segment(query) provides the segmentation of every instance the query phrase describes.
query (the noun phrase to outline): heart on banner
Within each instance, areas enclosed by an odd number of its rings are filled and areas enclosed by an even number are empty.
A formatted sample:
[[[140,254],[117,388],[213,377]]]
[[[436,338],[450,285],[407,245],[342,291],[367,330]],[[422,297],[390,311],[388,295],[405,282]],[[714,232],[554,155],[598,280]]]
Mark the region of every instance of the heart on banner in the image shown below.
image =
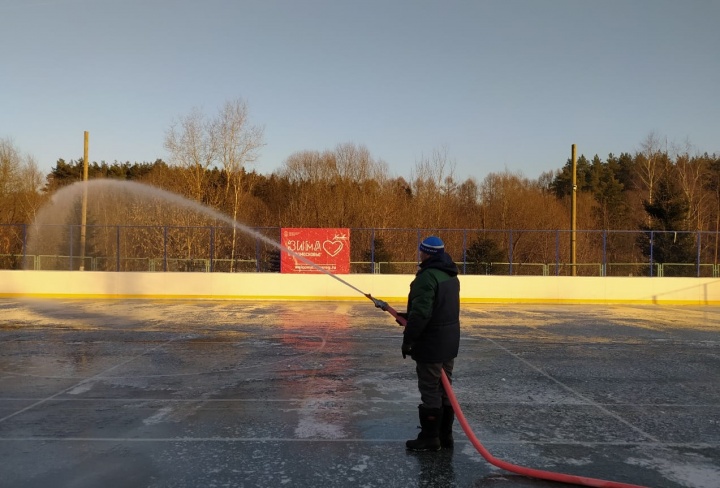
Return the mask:
[[[338,240],[331,241],[326,239],[323,243],[323,248],[327,254],[334,258],[343,248],[343,242]]]

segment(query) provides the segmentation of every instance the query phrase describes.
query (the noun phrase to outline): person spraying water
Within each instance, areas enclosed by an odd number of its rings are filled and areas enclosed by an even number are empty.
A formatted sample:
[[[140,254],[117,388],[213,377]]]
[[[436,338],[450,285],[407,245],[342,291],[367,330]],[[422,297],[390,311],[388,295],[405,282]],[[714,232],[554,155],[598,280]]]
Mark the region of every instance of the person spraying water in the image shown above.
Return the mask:
[[[400,325],[406,327],[401,348],[405,358],[408,354],[416,361],[418,372],[418,384],[423,402],[419,407],[422,430],[417,439],[407,441],[406,447],[411,450],[435,450],[453,447],[452,428],[455,416],[472,444],[488,462],[502,469],[529,477],[595,487],[616,488],[646,488],[639,485],[608,481],[518,466],[494,457],[480,442],[474,434],[452,389],[450,378],[459,347],[459,285],[457,269],[440,238],[433,236],[424,239],[419,247],[421,260],[420,269],[412,283],[406,312],[400,314],[385,302],[376,298],[278,243],[217,211],[169,192],[150,186],[132,182],[111,180],[96,180],[88,182],[79,182],[64,188],[54,194],[50,204],[40,211],[35,223],[66,221],[72,210],[75,199],[83,191],[84,186],[102,193],[103,198],[96,201],[117,205],[118,198],[124,196],[141,197],[153,202],[160,200],[186,210],[198,211],[212,218],[226,222],[242,232],[289,254],[356,291],[372,301],[377,307],[391,314]],[[38,229],[32,231],[29,240],[38,244],[47,243],[50,239],[38,232],[41,225],[37,225]],[[420,377],[426,373],[431,376],[426,383]]]
[[[415,278],[411,283],[406,312],[399,314],[406,322],[401,349],[403,358],[410,356],[416,363],[416,371],[421,403],[418,407],[421,430],[416,439],[406,441],[406,449],[412,451],[437,451],[443,448],[452,449],[454,445],[452,431],[455,415],[450,400],[441,380],[443,370],[451,383],[454,363],[459,351],[460,329],[460,286],[457,266],[445,249],[444,243],[439,237],[429,236],[420,243],[419,248],[421,262]],[[387,303],[377,300],[376,306],[387,311]]]

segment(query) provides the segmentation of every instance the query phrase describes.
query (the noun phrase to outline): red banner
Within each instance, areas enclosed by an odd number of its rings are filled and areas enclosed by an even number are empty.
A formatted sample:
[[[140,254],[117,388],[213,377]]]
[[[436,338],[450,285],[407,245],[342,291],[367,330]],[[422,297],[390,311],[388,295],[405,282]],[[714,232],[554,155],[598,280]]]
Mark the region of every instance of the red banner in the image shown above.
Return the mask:
[[[294,254],[281,251],[281,273],[320,273],[324,270],[336,274],[348,274],[350,270],[350,233],[348,228],[282,228],[281,233],[281,244]],[[297,255],[313,263],[315,266],[303,261]]]

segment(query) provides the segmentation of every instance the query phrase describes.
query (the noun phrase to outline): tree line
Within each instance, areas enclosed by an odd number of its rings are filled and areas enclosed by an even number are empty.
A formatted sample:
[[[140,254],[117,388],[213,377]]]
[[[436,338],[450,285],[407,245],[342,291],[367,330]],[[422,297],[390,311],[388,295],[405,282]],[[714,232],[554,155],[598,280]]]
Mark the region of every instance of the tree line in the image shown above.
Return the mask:
[[[454,163],[443,148],[419,160],[408,178],[391,174],[387,163],[373,156],[365,146],[346,142],[328,150],[294,152],[273,174],[260,174],[250,168],[263,145],[263,130],[250,124],[244,101],[229,102],[211,119],[197,110],[173,124],[166,134],[169,161],[89,163],[89,178],[109,178],[146,183],[197,201],[251,227],[343,227],[362,229],[472,229],[472,239],[465,244],[470,258],[478,262],[505,261],[510,252],[517,261],[554,262],[556,251],[550,234],[535,231],[569,230],[572,183],[571,160],[533,180],[511,171],[492,172],[480,180],[473,177],[461,180],[456,177]],[[577,230],[638,231],[634,233],[611,233],[611,238],[601,244],[590,235],[578,243],[578,262],[598,262],[601,253],[619,262],[646,261],[652,246],[655,261],[693,263],[700,252],[706,262],[717,264],[720,227],[720,155],[696,153],[691,146],[667,149],[656,134],[650,133],[637,151],[589,158],[581,154],[577,161]],[[84,161],[59,159],[44,179],[32,158],[24,155],[8,138],[0,140],[0,224],[31,224],[40,206],[59,189],[82,179]],[[379,232],[373,244],[374,257],[393,259],[393,251],[404,246],[408,236],[398,232]],[[0,254],[13,253],[11,238],[0,239]],[[699,242],[696,233],[713,233]],[[563,261],[568,261],[567,247],[562,244]],[[505,232],[513,228],[512,243]]]

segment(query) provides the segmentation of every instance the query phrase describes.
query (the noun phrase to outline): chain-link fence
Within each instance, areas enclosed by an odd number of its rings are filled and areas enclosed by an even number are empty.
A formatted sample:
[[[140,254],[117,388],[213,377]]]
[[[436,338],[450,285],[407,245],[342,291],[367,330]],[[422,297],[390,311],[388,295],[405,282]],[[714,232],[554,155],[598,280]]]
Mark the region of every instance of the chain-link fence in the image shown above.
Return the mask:
[[[419,242],[427,235],[438,235],[444,240],[447,251],[458,264],[461,274],[564,276],[672,276],[719,277],[718,250],[718,232],[625,231],[583,230],[574,232],[563,230],[489,230],[455,229],[359,228],[350,230],[351,273],[412,274],[417,270]],[[231,226],[144,226],[54,225],[2,224],[0,228],[0,269],[116,271],[237,272],[275,272],[280,270],[280,228],[252,228],[247,232]],[[571,259],[572,239],[575,245],[575,261]]]

